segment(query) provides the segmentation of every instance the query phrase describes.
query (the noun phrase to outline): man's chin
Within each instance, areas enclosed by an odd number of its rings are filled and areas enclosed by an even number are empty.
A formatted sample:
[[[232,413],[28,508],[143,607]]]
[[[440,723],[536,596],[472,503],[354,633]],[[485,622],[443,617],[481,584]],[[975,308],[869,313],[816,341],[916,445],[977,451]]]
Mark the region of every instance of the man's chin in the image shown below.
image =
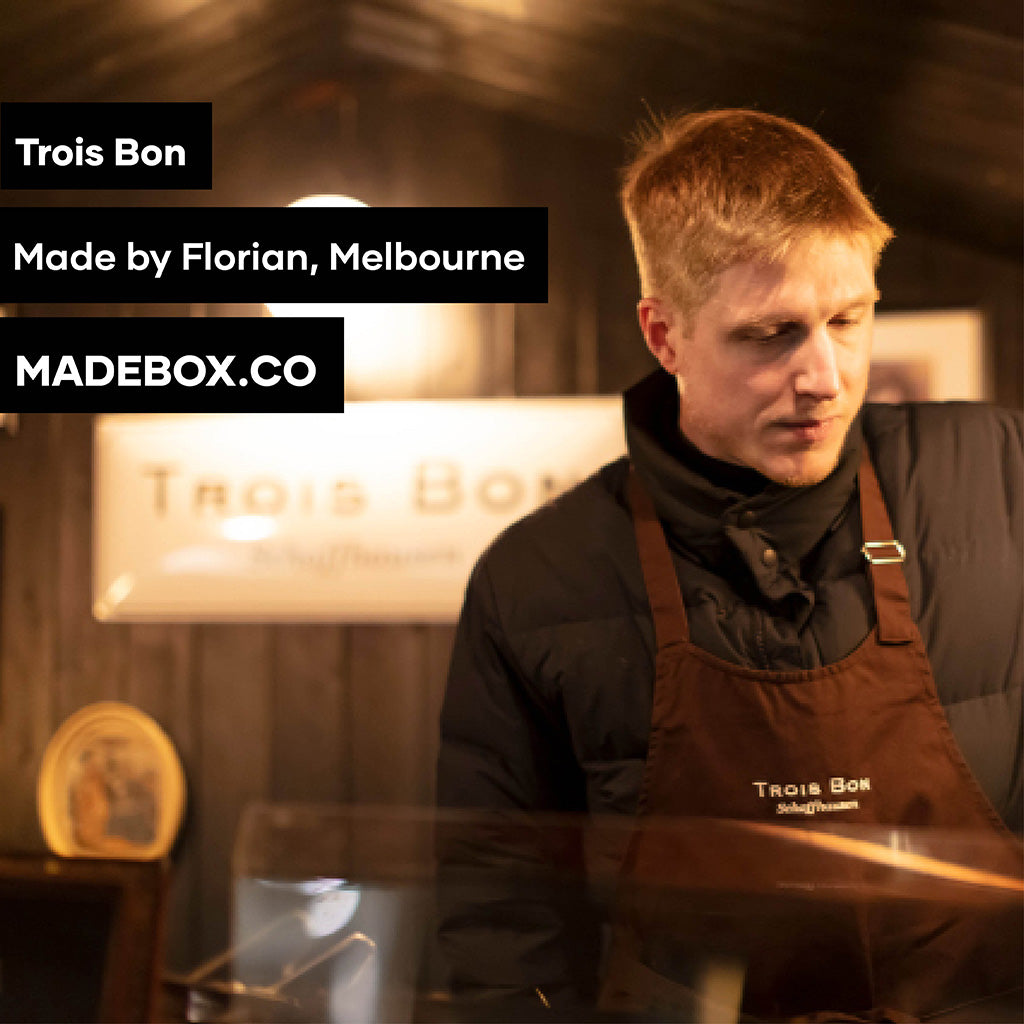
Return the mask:
[[[757,467],[762,474],[777,484],[793,488],[812,486],[826,479],[834,470],[838,464],[841,452],[837,451],[833,453],[811,453],[798,457],[791,456],[766,460],[766,465]]]

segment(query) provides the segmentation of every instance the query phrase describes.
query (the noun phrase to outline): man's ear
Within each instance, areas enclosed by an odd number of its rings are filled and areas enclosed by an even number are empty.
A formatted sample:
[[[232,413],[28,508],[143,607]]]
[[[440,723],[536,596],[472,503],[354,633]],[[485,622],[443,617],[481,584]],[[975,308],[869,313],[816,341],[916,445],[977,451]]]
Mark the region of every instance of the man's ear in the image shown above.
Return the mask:
[[[661,365],[669,374],[676,375],[679,371],[679,355],[678,348],[681,336],[678,327],[680,322],[678,313],[666,302],[657,298],[644,298],[639,301],[637,308],[639,323],[648,348]]]

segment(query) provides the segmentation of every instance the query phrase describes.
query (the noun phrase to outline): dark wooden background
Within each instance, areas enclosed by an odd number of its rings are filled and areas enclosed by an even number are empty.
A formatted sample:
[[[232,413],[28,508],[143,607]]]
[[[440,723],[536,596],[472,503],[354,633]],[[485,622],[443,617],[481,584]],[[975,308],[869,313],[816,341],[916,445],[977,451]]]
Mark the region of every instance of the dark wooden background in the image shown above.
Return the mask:
[[[744,25],[772,20],[764,3],[740,3],[733,21],[696,2],[662,6],[662,26],[652,5],[600,4],[608,20],[602,35],[586,18],[574,28],[567,2],[521,22],[438,14],[439,3],[343,4],[223,4],[223,24],[208,5],[157,28],[127,21],[118,4],[55,2],[52,15],[15,0],[0,39],[19,59],[2,62],[4,99],[215,99],[215,190],[204,194],[0,194],[1,204],[171,204],[280,205],[308,192],[341,191],[375,204],[523,204],[549,207],[551,280],[548,304],[491,310],[491,329],[481,333],[473,380],[427,366],[415,388],[416,397],[620,391],[652,366],[634,322],[634,268],[613,198],[625,127],[643,115],[642,98],[679,104],[750,103],[812,121],[852,157],[898,235],[879,272],[884,309],[974,307],[985,312],[987,373],[993,398],[1008,406],[1023,404],[1019,230],[1007,243],[1006,201],[1020,190],[1016,131],[1006,127],[1019,109],[1019,52],[1014,27],[995,4],[961,15],[939,2],[900,32],[849,34],[810,23],[806,4],[780,5],[779,37],[791,63],[760,54]],[[165,728],[181,753],[189,783],[189,814],[176,851],[167,961],[177,969],[192,967],[227,942],[231,851],[239,813],[250,799],[427,805],[431,803],[438,714],[452,625],[125,625],[95,622],[90,613],[91,417],[54,413],[23,415],[16,436],[0,435],[0,500],[3,528],[0,645],[0,849],[40,849],[34,786],[44,746],[60,723],[83,704],[112,697],[139,705]],[[246,306],[65,306],[7,306],[9,315],[65,317],[70,341],[86,340],[94,316],[252,316],[261,310]],[[899,57],[899,44],[916,25],[914,65],[879,74],[877,92],[851,74]],[[444,48],[431,66],[410,26],[453,32],[463,49]],[[811,67],[805,58],[834,50],[843,57]],[[386,385],[349,398],[390,398]],[[323,38],[326,24],[344,44],[332,50]],[[716,73],[696,84],[697,58]],[[694,25],[709,37],[695,57]],[[928,56],[925,37],[947,47]],[[689,50],[671,49],[690,30]],[[903,135],[929,144],[901,147]],[[931,118],[906,127],[923,108]],[[607,131],[598,128],[607,98]]]

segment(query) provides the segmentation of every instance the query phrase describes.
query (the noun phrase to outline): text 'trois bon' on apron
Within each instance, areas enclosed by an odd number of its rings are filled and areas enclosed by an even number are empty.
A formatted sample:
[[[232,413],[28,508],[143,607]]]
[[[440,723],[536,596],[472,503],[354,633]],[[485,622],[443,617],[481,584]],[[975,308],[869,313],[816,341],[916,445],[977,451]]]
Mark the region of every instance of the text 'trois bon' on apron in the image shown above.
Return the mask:
[[[771,672],[731,664],[694,646],[664,530],[635,471],[630,474],[630,496],[640,556],[656,632],[657,650],[651,733],[639,811],[618,887],[615,931],[599,1004],[603,1011],[628,1020],[980,1021],[1020,1020],[1024,945],[1022,846],[1002,822],[965,763],[939,701],[925,647],[914,622],[898,546],[866,447],[858,477],[864,537],[877,623],[855,651],[837,663],[810,670]]]

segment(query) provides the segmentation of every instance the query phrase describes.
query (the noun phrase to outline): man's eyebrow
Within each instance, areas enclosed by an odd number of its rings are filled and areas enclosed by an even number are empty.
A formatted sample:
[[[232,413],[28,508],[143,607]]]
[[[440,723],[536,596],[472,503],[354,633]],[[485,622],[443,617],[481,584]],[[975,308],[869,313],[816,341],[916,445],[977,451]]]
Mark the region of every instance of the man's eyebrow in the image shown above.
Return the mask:
[[[800,324],[804,318],[799,314],[783,310],[778,310],[759,314],[753,313],[742,317],[729,326],[728,333],[738,335],[760,330],[766,330],[788,324]]]
[[[746,331],[768,328],[790,323],[796,324],[802,321],[801,315],[782,309],[759,313],[752,313],[739,319],[729,327],[729,333],[740,333]],[[857,309],[872,306],[880,300],[880,292],[875,289],[870,292],[866,292],[844,299],[837,307],[842,310]]]

